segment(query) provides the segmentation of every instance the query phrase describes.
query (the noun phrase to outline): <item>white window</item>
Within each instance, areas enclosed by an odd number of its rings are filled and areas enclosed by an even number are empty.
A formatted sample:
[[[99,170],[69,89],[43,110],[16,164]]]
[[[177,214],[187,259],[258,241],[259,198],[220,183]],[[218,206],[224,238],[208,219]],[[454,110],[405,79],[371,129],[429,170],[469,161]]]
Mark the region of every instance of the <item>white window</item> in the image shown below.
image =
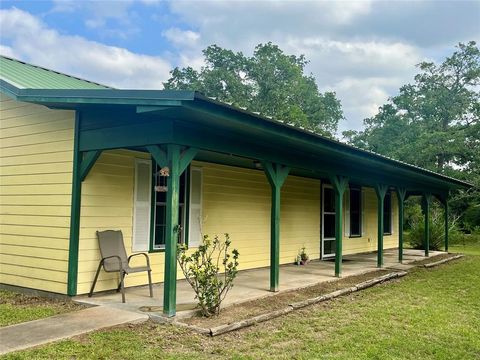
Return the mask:
[[[197,167],[191,167],[190,174],[190,192],[189,215],[189,228],[188,243],[189,247],[198,247],[202,240],[202,182],[203,178],[202,169]]]
[[[155,171],[152,173],[152,161],[142,159],[135,159],[135,179],[134,202],[133,231],[132,251],[138,251],[161,250],[165,248],[166,228],[166,192],[160,191],[155,191],[155,186],[166,185],[166,177],[158,180],[159,167],[155,163]],[[178,240],[182,243],[188,241],[189,247],[198,247],[202,240],[202,169],[197,167],[190,167],[190,172],[186,171],[180,176],[179,197],[179,224],[182,230]],[[152,184],[152,179],[155,179],[155,184]],[[151,223],[153,210],[153,225]],[[188,225],[186,222],[188,211]],[[188,235],[184,232],[188,228]],[[156,184],[163,181],[165,184]],[[152,242],[150,247],[150,238]]]
[[[151,212],[152,166],[151,160],[139,159],[135,159],[135,177],[134,200],[133,226],[132,247],[132,251],[149,251],[151,216]]]

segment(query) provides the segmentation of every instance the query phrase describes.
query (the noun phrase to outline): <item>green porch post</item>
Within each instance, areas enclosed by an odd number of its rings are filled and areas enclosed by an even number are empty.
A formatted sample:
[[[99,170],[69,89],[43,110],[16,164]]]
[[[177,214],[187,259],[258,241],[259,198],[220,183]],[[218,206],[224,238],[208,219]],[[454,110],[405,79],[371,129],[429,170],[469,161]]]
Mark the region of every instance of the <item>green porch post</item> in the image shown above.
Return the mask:
[[[388,186],[383,184],[375,184],[375,190],[377,197],[377,211],[378,231],[377,254],[377,267],[381,268],[384,264],[383,255],[383,244],[384,222],[384,201],[385,195],[388,189]]]
[[[280,236],[280,201],[281,189],[288,175],[290,168],[281,165],[268,162],[261,162],[271,187],[271,233],[270,256],[270,291],[277,292],[279,287],[279,270]]]
[[[406,190],[407,189],[398,187],[396,190],[398,205],[399,216],[398,229],[399,233],[398,234],[398,260],[401,264],[402,263],[403,259],[403,236],[404,214],[404,203],[406,194]]]
[[[74,297],[77,293],[78,267],[79,241],[80,222],[81,208],[81,197],[82,183],[102,152],[99,150],[84,152],[79,151],[80,122],[81,118],[81,114],[77,111],[75,115],[74,140],[72,179],[71,206],[69,244],[68,272],[67,279],[67,295]]]
[[[445,252],[448,252],[449,242],[449,234],[448,215],[448,195],[446,195],[444,199],[444,212],[445,232]]]
[[[79,141],[80,113],[76,110],[75,119],[74,138],[73,161],[72,183],[71,204],[70,227],[68,268],[67,287],[67,294],[74,297],[77,293],[78,258],[79,246],[80,213],[81,209],[81,180],[80,176],[81,160],[81,154],[79,151]]]
[[[424,230],[424,240],[425,256],[427,257],[429,256],[430,236],[430,208],[432,197],[433,196],[429,193],[425,193],[424,196],[424,215],[425,219]]]
[[[330,181],[333,187],[335,194],[335,261],[335,276],[340,278],[341,274],[342,260],[342,256],[343,226],[343,196],[346,189],[348,185],[348,180],[346,177],[334,175],[330,175]]]
[[[164,284],[164,290],[163,313],[170,317],[176,315],[176,283],[177,263],[176,259],[178,231],[179,191],[179,185],[180,173],[179,169],[180,151],[180,147],[176,145],[167,145],[167,161],[169,169],[169,175],[167,179],[166,217],[165,259]]]
[[[172,144],[168,144],[165,151],[157,145],[146,146],[147,149],[158,164],[162,167],[168,166],[169,170],[169,175],[167,178],[166,219],[165,234],[166,232],[165,245],[164,291],[163,306],[163,313],[169,317],[175,316],[176,312],[176,292],[177,258],[177,244],[179,233],[179,226],[178,222],[179,214],[179,199],[180,177],[193,159],[198,150],[194,148],[189,148],[182,152],[180,146]]]

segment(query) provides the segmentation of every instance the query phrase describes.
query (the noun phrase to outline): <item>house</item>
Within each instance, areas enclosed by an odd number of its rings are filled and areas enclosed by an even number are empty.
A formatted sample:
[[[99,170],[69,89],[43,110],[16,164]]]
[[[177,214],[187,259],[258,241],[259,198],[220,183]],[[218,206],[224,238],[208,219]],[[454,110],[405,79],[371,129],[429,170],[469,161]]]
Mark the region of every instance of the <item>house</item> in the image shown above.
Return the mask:
[[[201,242],[202,234],[230,234],[234,247],[240,251],[240,270],[270,266],[270,290],[277,291],[280,273],[279,264],[292,263],[303,246],[312,259],[335,258],[335,276],[341,276],[342,255],[377,251],[377,266],[383,266],[383,249],[398,247],[401,262],[403,245],[403,202],[408,195],[421,195],[425,200],[425,216],[428,225],[429,205],[434,196],[446,206],[451,189],[470,187],[467,183],[326,138],[300,128],[214,100],[192,91],[119,90],[1,56],[0,69],[1,101],[0,109],[1,139],[0,283],[72,296],[89,292],[100,257],[96,236],[96,230],[121,229],[130,253],[148,251],[152,262],[154,282],[164,282],[164,313],[169,316],[175,315],[176,279],[180,277],[176,263],[176,241],[183,241],[192,249]],[[102,273],[96,290],[114,289],[117,285],[117,274]],[[133,274],[126,278],[126,287],[146,283],[146,276]],[[170,176],[163,176],[159,169],[168,170]],[[448,251],[448,230],[444,246]],[[428,256],[428,230],[425,251]]]

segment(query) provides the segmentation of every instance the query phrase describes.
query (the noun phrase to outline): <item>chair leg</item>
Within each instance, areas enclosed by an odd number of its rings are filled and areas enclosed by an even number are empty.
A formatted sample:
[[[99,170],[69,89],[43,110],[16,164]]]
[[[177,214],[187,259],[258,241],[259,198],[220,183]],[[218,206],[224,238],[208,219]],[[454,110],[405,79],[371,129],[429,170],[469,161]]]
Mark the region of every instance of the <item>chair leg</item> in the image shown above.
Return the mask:
[[[148,274],[149,286],[150,297],[153,297],[152,280],[151,275],[151,270],[148,270]]]
[[[122,278],[120,281],[119,283],[116,291],[119,292],[120,292],[121,288],[122,279],[124,279],[124,278],[126,274],[124,272],[123,274],[123,278],[122,276],[122,272],[120,272],[120,275]]]
[[[102,266],[102,260],[99,264],[94,280],[89,293],[88,296],[88,297],[92,297],[95,286]]]
[[[121,272],[121,280],[120,285],[122,296],[122,303],[125,303],[125,293],[124,282],[125,274],[122,270]]]

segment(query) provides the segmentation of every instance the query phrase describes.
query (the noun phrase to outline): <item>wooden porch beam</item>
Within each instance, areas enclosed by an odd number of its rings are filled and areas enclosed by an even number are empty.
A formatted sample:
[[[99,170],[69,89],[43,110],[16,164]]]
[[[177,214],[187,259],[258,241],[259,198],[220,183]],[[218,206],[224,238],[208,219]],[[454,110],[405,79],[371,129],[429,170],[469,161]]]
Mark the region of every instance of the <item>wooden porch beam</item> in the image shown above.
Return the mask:
[[[279,288],[279,267],[280,245],[280,201],[281,189],[291,168],[278,164],[262,161],[263,168],[271,187],[271,230],[270,253],[270,291],[276,292]]]
[[[334,190],[335,194],[335,243],[336,247],[335,252],[335,277],[341,277],[342,257],[343,248],[342,244],[343,240],[343,197],[346,190],[348,186],[348,178],[338,175],[330,174],[329,178]]]
[[[384,264],[383,253],[383,244],[384,222],[384,201],[386,193],[388,189],[388,185],[382,184],[375,184],[375,190],[377,197],[377,219],[378,223],[377,225],[378,231],[377,254],[377,267],[381,268]]]
[[[163,313],[168,317],[172,317],[176,315],[176,286],[177,264],[176,256],[177,252],[177,242],[179,231],[178,217],[179,207],[180,167],[180,147],[177,145],[167,145],[167,149],[166,156],[169,169],[169,175],[167,179],[166,216],[165,260],[164,283]]]

